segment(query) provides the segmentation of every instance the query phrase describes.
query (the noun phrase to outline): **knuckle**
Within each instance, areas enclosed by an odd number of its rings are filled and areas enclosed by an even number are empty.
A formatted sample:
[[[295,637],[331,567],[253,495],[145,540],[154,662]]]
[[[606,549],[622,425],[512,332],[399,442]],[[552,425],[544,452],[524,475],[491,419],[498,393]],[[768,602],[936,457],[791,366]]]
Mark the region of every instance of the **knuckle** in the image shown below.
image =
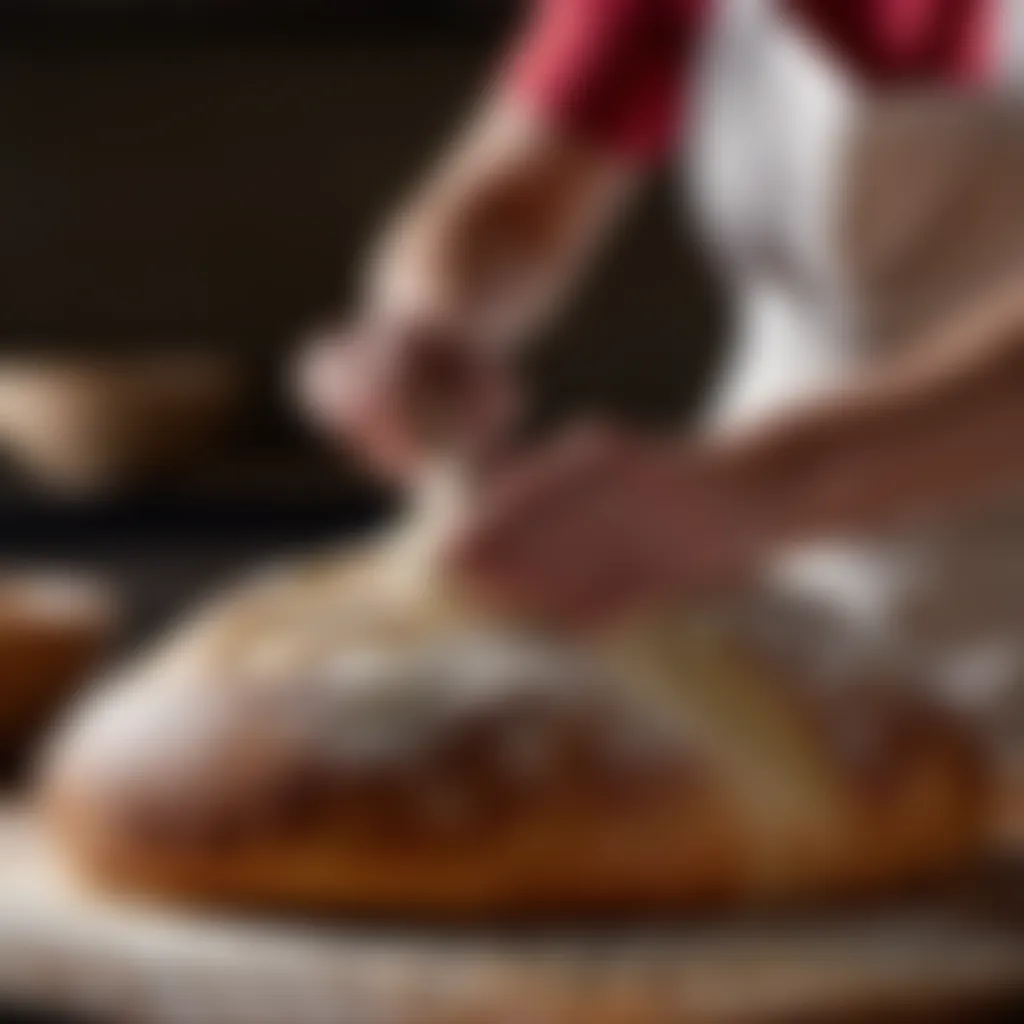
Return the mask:
[[[605,461],[622,453],[626,444],[623,432],[604,421],[591,421],[575,427],[568,436],[565,446],[567,456],[571,461],[586,465]]]

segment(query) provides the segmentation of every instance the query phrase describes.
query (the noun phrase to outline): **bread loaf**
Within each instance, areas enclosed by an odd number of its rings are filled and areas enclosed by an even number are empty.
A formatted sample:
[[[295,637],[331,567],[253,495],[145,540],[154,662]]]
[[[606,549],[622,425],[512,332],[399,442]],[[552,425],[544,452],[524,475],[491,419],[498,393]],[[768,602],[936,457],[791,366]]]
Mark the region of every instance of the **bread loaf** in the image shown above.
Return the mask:
[[[360,549],[282,569],[247,584],[179,631],[161,650],[128,667],[73,717],[54,745],[43,784],[47,808],[76,864],[107,884],[185,899],[435,918],[680,909],[862,894],[917,883],[961,867],[978,848],[984,811],[984,779],[975,752],[955,721],[909,692],[864,679],[825,685],[782,666],[723,628],[670,616],[593,649],[498,622],[423,581],[414,552],[429,549],[421,528]]]

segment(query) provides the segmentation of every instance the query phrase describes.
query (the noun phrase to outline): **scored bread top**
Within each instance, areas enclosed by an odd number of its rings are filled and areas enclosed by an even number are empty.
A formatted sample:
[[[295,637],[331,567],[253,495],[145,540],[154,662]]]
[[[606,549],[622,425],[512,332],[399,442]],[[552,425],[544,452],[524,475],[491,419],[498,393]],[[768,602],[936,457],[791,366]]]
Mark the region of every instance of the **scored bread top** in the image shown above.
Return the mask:
[[[765,655],[726,629],[667,616],[593,648],[496,622],[466,603],[393,574],[388,544],[265,574],[205,611],[155,654],[133,663],[77,716],[55,745],[47,791],[72,848],[122,877],[157,870],[156,886],[319,905],[502,909],[559,902],[644,904],[819,887],[839,879],[878,879],[953,861],[976,842],[979,786],[975,756],[956,724],[913,694],[873,681],[823,685]]]

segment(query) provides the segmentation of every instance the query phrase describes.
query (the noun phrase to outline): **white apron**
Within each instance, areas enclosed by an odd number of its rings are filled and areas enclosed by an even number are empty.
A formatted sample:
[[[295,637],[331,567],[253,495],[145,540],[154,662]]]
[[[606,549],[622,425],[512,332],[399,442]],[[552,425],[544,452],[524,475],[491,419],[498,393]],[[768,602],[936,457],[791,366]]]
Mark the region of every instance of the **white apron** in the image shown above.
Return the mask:
[[[998,90],[964,101],[974,106],[942,117],[970,131],[959,142],[918,115],[898,113],[907,101],[869,99],[797,25],[779,13],[771,0],[728,0],[718,8],[697,90],[695,128],[687,142],[688,183],[709,235],[735,284],[732,351],[708,407],[704,426],[716,433],[745,427],[800,399],[837,389],[877,351],[880,336],[893,346],[943,313],[932,299],[941,294],[948,308],[1015,263],[1024,267],[1024,157],[1016,178],[1003,153],[985,154],[974,136],[977,111],[999,108]],[[999,555],[988,560],[1003,575],[1016,566],[1020,617],[1010,623],[978,615],[987,587],[1006,596],[1007,579],[990,579],[975,565],[970,586],[958,557],[993,545],[992,516],[979,530],[962,524],[941,538],[901,538],[870,545],[832,543],[804,548],[778,560],[768,573],[771,589],[828,609],[857,649],[893,652],[960,696],[988,698],[993,688],[1005,689],[1024,662],[1024,504],[1000,512]],[[954,238],[944,261],[913,259],[914,241],[947,212],[941,197],[952,188],[939,172],[950,165],[978,179],[972,187],[993,195],[995,177],[1001,181],[1003,206],[962,221],[982,256],[969,265]],[[1006,8],[995,85],[1024,80],[1024,3],[1009,0]],[[884,237],[892,216],[923,196],[933,197],[895,240]],[[912,117],[927,144],[910,148],[898,117]],[[853,201],[858,203],[852,242],[839,231]],[[1011,110],[1003,119],[1024,141],[1024,116]],[[887,275],[866,273],[882,262],[889,259]],[[972,166],[951,157],[963,150]],[[940,159],[927,146],[947,147]],[[882,173],[881,187],[869,176]]]

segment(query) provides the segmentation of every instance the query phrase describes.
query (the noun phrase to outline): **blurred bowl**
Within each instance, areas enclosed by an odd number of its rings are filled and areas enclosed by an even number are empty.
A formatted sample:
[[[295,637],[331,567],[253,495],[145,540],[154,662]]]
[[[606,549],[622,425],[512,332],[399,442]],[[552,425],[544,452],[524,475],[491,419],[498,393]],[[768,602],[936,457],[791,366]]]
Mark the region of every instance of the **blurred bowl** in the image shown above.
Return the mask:
[[[237,408],[242,390],[241,373],[229,359],[214,354],[160,353],[117,357],[60,357],[0,361],[0,442],[17,464],[42,483],[61,491],[92,492],[114,488],[181,465],[203,448]]]
[[[7,763],[17,755],[84,678],[95,669],[114,638],[117,616],[112,592],[101,583],[82,578],[49,573],[0,573],[0,762]]]

